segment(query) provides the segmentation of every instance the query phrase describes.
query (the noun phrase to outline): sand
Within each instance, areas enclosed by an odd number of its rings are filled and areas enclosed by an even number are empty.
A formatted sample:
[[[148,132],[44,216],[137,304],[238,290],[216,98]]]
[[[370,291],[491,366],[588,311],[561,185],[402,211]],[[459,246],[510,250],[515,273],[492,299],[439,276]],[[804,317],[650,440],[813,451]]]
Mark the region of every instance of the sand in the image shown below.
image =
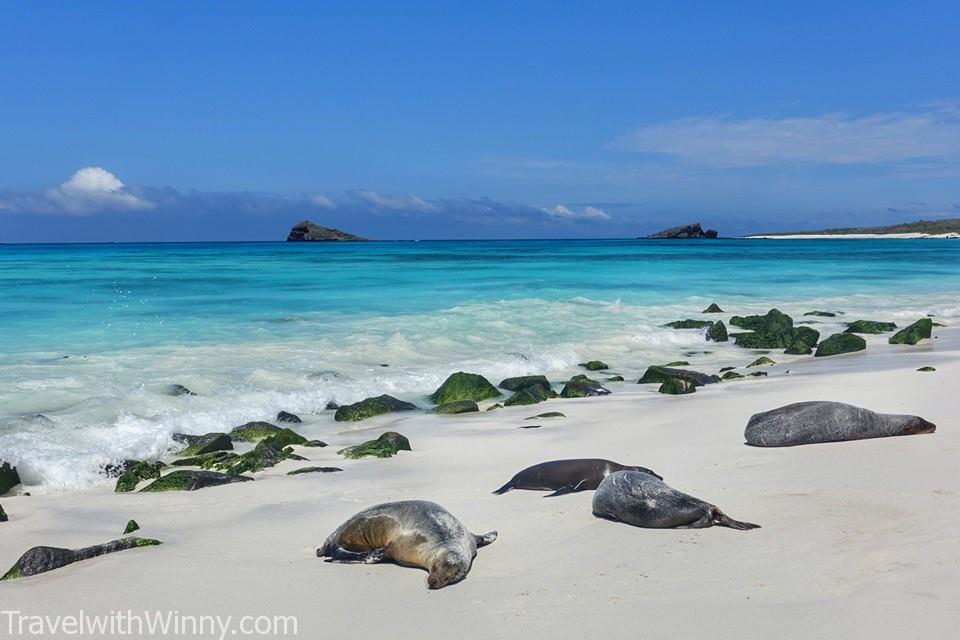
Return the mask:
[[[801,239],[955,239],[960,238],[960,234],[956,233],[933,234],[925,233],[892,233],[888,234],[866,233],[852,234],[803,234],[781,235],[756,235],[744,236],[748,239],[784,239],[788,240]]]
[[[13,564],[23,551],[37,544],[76,547],[118,538],[129,517],[139,520],[143,533],[166,544],[89,560],[46,575],[0,584],[0,608],[35,615],[105,614],[117,610],[177,611],[182,615],[295,615],[301,638],[947,638],[960,629],[960,401],[960,329],[939,329],[939,338],[914,347],[888,346],[882,336],[871,337],[867,352],[769,367],[769,377],[715,385],[683,397],[659,396],[651,385],[615,384],[610,397],[568,400],[462,416],[408,415],[375,419],[331,439],[331,448],[302,450],[311,462],[286,462],[249,482],[184,494],[114,494],[109,490],[1,499],[11,521],[0,525],[0,571]],[[328,564],[315,557],[315,549],[341,521],[373,502],[415,498],[439,501],[476,533],[499,529],[499,541],[481,550],[466,581],[439,591],[427,591],[424,571],[385,564],[373,566]],[[761,530],[644,530],[592,517],[590,492],[548,499],[536,492],[489,493],[522,467],[550,459],[597,456],[647,466],[661,473],[672,486],[716,504],[732,517],[762,524]],[[756,449],[743,445],[743,429],[750,415],[797,400],[843,400],[881,412],[916,413],[939,425],[936,434],[780,449]],[[334,450],[389,429],[408,435],[415,449],[388,460],[342,461]],[[306,465],[341,465],[343,473],[285,476],[287,470]],[[523,420],[546,410],[565,412],[566,419]],[[914,371],[923,364],[937,367],[935,374]],[[0,636],[9,633],[0,616]]]

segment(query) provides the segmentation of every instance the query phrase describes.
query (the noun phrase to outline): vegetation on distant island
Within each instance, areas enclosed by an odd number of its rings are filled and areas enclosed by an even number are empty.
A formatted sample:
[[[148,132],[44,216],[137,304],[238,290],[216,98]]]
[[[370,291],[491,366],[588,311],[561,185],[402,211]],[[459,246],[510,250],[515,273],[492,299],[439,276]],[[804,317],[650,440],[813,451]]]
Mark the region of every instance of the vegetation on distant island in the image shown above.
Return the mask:
[[[953,233],[960,233],[960,218],[937,220],[921,220],[913,222],[885,226],[837,228],[815,231],[803,231],[768,233],[755,235],[781,236],[798,235],[839,235],[862,234],[878,234],[882,235],[893,234],[921,233],[935,235]]]

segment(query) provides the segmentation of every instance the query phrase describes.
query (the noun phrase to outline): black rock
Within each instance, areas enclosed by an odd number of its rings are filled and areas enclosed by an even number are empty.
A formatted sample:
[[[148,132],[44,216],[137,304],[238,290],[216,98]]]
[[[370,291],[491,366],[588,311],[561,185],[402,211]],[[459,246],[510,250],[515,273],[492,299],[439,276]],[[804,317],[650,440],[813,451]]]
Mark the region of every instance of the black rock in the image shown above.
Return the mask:
[[[0,462],[0,495],[5,494],[16,486],[22,482],[16,468],[5,462]]]
[[[281,423],[301,423],[302,421],[300,417],[295,414],[284,411],[280,411],[277,415],[276,420]]]
[[[8,521],[8,517],[3,508],[1,504],[0,506],[0,523]]]
[[[716,230],[710,229],[703,231],[700,222],[688,225],[683,225],[669,228],[651,235],[646,236],[646,239],[710,239],[717,238],[718,234]]]
[[[546,377],[542,375],[530,375],[528,376],[522,376],[504,379],[499,383],[498,387],[511,391],[516,391],[528,387],[539,384],[549,387],[550,383]]]
[[[333,228],[324,227],[316,224],[308,220],[302,220],[293,226],[290,231],[287,238],[287,242],[307,242],[340,241],[351,242],[366,241],[366,238],[358,236]]]
[[[94,546],[74,550],[70,549],[41,546],[32,548],[22,555],[17,562],[0,580],[11,580],[31,576],[61,568],[76,562],[120,551],[161,544],[158,540],[130,537]]]
[[[291,476],[309,473],[330,473],[343,471],[343,469],[336,467],[304,467],[290,471],[287,475]]]
[[[183,385],[179,384],[173,384],[168,387],[167,394],[173,396],[196,396],[197,394],[193,392],[188,388]]]

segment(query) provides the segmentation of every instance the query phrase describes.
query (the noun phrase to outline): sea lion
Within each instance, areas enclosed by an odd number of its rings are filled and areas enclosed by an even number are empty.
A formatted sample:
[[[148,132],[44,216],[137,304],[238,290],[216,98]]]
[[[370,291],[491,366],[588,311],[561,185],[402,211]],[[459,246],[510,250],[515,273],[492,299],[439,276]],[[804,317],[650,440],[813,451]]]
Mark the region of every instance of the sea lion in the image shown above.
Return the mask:
[[[593,498],[592,508],[595,516],[645,528],[701,528],[720,526],[741,530],[758,529],[759,525],[733,520],[715,506],[694,497],[675,490],[656,477],[639,471],[628,470],[611,473],[601,482]]]
[[[470,570],[478,548],[491,544],[497,537],[497,532],[493,531],[479,536],[473,534],[456,518],[442,507],[430,501],[413,500],[379,504],[356,514],[334,531],[317,551],[317,557],[326,557],[332,562],[350,562],[370,564],[391,560],[401,565],[425,568],[429,573],[427,582],[429,590],[439,589],[462,580]]]
[[[895,436],[934,433],[937,426],[915,415],[881,414],[840,402],[818,401],[796,403],[754,415],[749,419],[744,436],[747,444],[760,447],[779,447]]]
[[[605,459],[572,459],[544,462],[524,469],[516,474],[504,485],[492,493],[502,494],[514,489],[554,491],[544,497],[553,497],[586,490],[595,490],[608,474],[618,471],[631,470],[647,473],[662,480],[662,477],[650,470],[643,467],[622,465]]]

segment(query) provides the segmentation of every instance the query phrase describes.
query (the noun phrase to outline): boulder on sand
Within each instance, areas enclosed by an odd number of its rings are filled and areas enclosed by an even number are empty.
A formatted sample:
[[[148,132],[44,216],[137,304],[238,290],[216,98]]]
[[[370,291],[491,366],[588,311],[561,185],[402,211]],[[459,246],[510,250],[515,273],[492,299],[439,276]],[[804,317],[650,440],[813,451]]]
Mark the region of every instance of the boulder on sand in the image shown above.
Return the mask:
[[[32,548],[22,555],[14,565],[0,580],[7,581],[35,575],[55,570],[76,562],[120,551],[162,544],[158,540],[131,537],[79,549],[70,549],[40,546]]]
[[[508,398],[503,402],[504,406],[527,405],[535,404],[553,398],[557,397],[557,393],[552,390],[548,385],[538,383],[520,389],[516,391]]]
[[[479,402],[491,398],[498,397],[502,394],[484,377],[478,374],[462,372],[456,372],[448,377],[444,382],[429,398],[436,404],[444,404],[464,400]]]
[[[847,333],[838,333],[833,335],[819,343],[815,355],[817,357],[829,356],[860,351],[866,349],[866,341],[861,337],[855,334]]]
[[[401,434],[394,432],[386,432],[376,439],[339,450],[337,453],[349,459],[355,459],[366,457],[386,458],[391,457],[401,451],[412,451],[409,440]]]
[[[707,341],[723,342],[727,342],[729,338],[726,327],[722,321],[718,321],[709,328],[706,333],[706,337]]]
[[[891,344],[899,344],[916,345],[920,340],[931,338],[933,322],[930,318],[923,318],[901,330],[889,338],[888,342]]]
[[[565,385],[559,395],[564,398],[579,398],[595,396],[609,395],[610,391],[605,388],[597,381],[590,378],[583,374],[572,377]]]
[[[479,410],[477,403],[469,400],[464,400],[438,405],[435,409],[435,413],[443,415],[453,415],[474,412],[478,412]]]
[[[501,381],[498,386],[509,391],[514,391],[538,384],[549,387],[551,385],[545,375],[531,375],[529,376],[523,376],[508,378]]]
[[[359,421],[368,418],[388,413],[415,410],[417,407],[411,403],[403,401],[385,394],[380,396],[365,399],[359,402],[338,407],[334,416],[335,421]]]
[[[897,326],[894,322],[888,322],[864,320],[858,320],[848,324],[845,333],[878,334],[896,330]]]
[[[193,491],[209,487],[254,480],[246,476],[220,473],[211,471],[189,470],[177,470],[165,475],[146,486],[139,492]]]

